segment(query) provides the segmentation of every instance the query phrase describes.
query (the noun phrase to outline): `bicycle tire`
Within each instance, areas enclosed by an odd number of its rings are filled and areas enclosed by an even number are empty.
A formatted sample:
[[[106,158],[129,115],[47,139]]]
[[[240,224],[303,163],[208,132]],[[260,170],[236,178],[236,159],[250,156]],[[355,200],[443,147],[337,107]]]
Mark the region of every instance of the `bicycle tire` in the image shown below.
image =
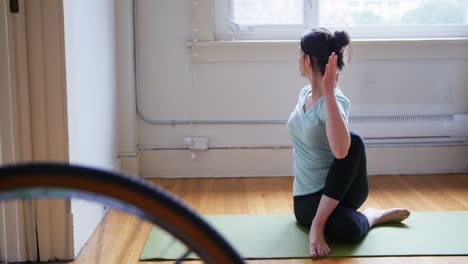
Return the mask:
[[[192,209],[170,193],[159,187],[151,184],[141,179],[110,171],[82,166],[58,163],[25,163],[0,167],[0,200],[35,198],[80,198],[102,203],[127,212],[147,220],[161,227],[188,246],[202,259],[208,263],[236,264],[245,262],[233,247],[212,227]]]

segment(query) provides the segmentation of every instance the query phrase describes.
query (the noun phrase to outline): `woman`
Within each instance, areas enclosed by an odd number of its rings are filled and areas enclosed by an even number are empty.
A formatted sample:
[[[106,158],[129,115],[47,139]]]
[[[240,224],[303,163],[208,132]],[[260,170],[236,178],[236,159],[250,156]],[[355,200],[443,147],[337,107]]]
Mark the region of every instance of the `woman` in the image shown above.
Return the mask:
[[[332,34],[323,28],[306,31],[301,38],[299,61],[301,76],[307,78],[311,83],[301,90],[298,102],[288,121],[288,131],[294,147],[294,183],[293,188],[295,216],[299,224],[310,229],[310,256],[326,256],[332,251],[324,239],[325,234],[339,241],[357,241],[363,238],[371,227],[377,224],[402,221],[408,217],[410,213],[407,209],[397,208],[379,210],[370,208],[361,213],[357,210],[366,200],[368,193],[365,148],[362,138],[355,133],[348,131],[347,122],[351,103],[336,86],[338,79],[338,71],[344,68],[343,52],[350,41],[349,35],[343,31]]]

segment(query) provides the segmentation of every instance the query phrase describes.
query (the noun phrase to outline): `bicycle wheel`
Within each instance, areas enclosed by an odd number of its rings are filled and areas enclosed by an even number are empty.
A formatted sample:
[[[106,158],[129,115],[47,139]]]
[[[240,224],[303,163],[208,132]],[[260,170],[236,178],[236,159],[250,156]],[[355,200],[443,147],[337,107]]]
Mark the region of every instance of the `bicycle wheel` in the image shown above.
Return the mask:
[[[102,203],[127,212],[147,220],[159,226],[188,246],[191,250],[179,258],[181,260],[193,251],[206,263],[244,263],[243,259],[223,237],[194,211],[170,193],[143,180],[117,173],[103,170],[67,164],[51,163],[31,163],[0,167],[0,200],[39,198],[80,198]]]

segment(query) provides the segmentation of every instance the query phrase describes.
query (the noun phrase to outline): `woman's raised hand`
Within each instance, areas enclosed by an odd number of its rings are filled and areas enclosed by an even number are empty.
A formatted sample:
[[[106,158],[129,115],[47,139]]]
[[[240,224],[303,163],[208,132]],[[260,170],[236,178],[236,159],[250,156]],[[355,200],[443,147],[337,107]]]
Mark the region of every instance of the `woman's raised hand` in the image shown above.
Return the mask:
[[[327,65],[326,63],[325,73],[322,80],[322,86],[323,92],[325,96],[332,95],[334,95],[334,91],[339,75],[337,71],[337,56],[334,51],[329,58]]]

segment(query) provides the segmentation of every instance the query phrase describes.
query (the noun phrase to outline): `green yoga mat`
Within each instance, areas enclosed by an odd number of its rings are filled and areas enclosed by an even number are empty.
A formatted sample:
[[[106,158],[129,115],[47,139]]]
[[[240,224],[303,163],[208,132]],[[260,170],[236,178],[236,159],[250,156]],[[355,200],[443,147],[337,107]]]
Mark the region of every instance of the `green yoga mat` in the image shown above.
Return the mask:
[[[435,211],[431,212],[413,212],[410,217],[401,224],[392,224],[376,226],[370,230],[365,239],[358,243],[341,243],[329,241],[332,251],[330,257],[359,256],[403,256],[444,255],[468,255],[468,211]],[[302,258],[309,257],[308,240],[308,232],[297,225],[293,215],[289,214],[273,214],[269,215],[204,215],[203,217],[217,229],[238,251],[244,258],[251,259]],[[152,228],[140,258],[142,260],[162,260],[175,259],[186,253],[185,246],[157,227]],[[190,255],[188,259],[197,258],[197,255]]]

